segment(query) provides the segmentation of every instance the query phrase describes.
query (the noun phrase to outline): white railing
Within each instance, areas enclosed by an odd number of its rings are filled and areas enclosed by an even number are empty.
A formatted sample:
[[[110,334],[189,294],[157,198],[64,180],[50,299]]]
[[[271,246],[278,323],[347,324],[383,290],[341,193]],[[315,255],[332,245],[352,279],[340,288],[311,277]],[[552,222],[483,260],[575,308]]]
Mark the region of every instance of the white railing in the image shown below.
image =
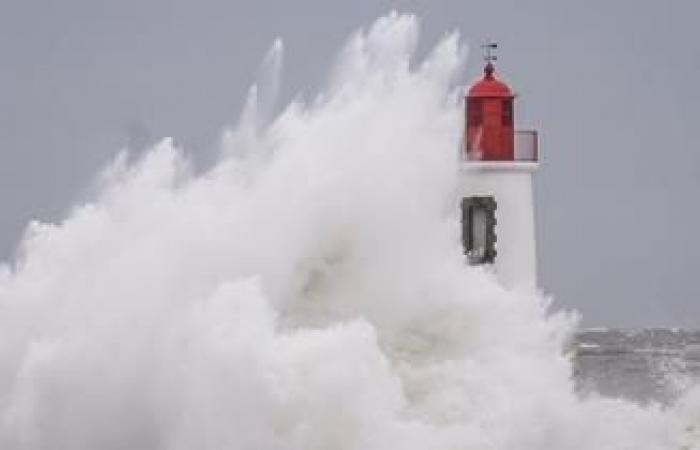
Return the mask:
[[[527,161],[538,162],[538,134],[536,130],[515,130],[514,151],[514,161]]]

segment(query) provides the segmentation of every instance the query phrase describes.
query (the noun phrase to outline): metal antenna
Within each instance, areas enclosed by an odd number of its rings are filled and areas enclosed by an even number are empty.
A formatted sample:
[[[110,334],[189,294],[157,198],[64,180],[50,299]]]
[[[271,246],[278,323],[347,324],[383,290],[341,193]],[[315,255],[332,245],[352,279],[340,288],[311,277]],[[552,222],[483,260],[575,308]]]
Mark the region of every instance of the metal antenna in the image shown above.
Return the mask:
[[[495,42],[489,40],[486,44],[482,44],[481,46],[483,53],[483,57],[487,64],[491,64],[492,62],[497,60],[497,56],[492,53],[498,48],[498,44]]]

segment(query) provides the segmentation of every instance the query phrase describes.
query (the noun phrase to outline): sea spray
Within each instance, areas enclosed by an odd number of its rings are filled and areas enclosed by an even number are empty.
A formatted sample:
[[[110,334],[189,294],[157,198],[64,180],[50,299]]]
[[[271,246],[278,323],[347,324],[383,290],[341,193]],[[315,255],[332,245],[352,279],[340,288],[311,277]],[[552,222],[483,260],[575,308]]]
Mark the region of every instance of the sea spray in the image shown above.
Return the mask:
[[[461,117],[456,84],[465,53],[456,34],[446,36],[422,62],[414,57],[419,28],[416,17],[392,13],[352,36],[341,53],[326,89],[310,102],[295,101],[273,119],[258,116],[275,102],[253,90],[240,125],[224,134],[221,160],[203,174],[191,169],[186,152],[166,138],[132,163],[122,154],[100,175],[101,190],[93,202],[75,207],[61,224],[30,224],[18,256],[0,270],[0,449],[91,449],[399,449],[596,450],[697,448],[698,396],[690,392],[675,408],[643,407],[617,400],[575,396],[565,344],[575,325],[575,316],[551,311],[546,298],[503,289],[486,270],[464,266],[459,244],[455,189]]]

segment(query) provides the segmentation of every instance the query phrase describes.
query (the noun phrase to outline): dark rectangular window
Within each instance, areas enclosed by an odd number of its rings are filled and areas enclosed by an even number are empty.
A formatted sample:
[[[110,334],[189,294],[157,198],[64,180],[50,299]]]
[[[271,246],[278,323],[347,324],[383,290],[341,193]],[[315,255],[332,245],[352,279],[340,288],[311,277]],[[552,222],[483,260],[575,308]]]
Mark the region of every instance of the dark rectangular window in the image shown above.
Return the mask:
[[[502,126],[513,127],[513,99],[504,99],[502,102]]]
[[[496,252],[496,235],[495,231],[496,219],[495,215],[496,207],[496,203],[494,198],[490,196],[475,196],[462,198],[461,210],[462,214],[462,241],[465,254],[469,263],[474,265],[479,264],[489,264],[495,262]]]

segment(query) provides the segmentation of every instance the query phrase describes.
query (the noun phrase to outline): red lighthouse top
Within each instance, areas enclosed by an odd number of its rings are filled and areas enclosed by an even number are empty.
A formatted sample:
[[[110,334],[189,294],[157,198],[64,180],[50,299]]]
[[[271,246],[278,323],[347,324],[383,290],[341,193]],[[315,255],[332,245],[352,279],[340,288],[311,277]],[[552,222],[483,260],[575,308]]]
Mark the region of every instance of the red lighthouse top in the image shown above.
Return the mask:
[[[494,76],[495,68],[491,62],[489,61],[484,69],[484,75],[482,79],[475,83],[468,89],[467,96],[470,97],[486,97],[509,98],[513,98],[514,95],[508,86],[503,82],[499,80]]]
[[[513,104],[514,95],[509,87],[494,76],[495,70],[492,62],[497,58],[490,52],[498,47],[495,43],[484,44],[486,65],[483,78],[472,85],[466,93],[465,109],[465,134],[464,139],[467,160],[488,161],[515,161],[514,142],[515,133],[514,129]]]

